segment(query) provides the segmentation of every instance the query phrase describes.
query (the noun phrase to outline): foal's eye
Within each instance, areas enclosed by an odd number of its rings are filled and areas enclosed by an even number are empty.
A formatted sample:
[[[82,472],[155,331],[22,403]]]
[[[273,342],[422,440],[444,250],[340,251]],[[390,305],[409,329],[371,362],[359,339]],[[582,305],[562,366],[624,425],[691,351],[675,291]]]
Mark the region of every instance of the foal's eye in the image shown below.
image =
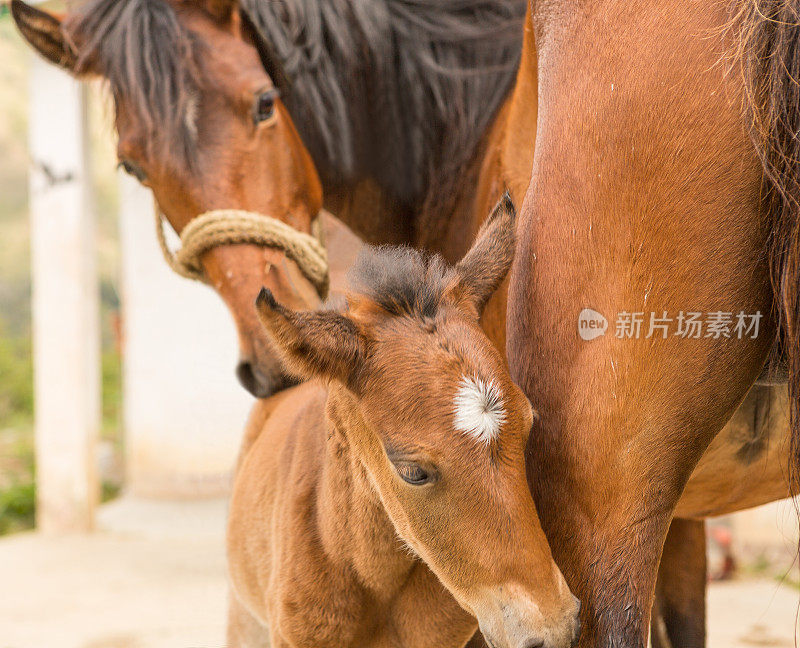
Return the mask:
[[[257,95],[255,101],[253,113],[254,122],[258,124],[272,118],[275,112],[275,102],[278,97],[278,92],[274,89],[269,89]]]
[[[135,178],[141,183],[145,183],[147,179],[147,176],[143,169],[137,165],[127,160],[123,160],[119,162],[118,167],[123,169],[128,174]]]
[[[424,485],[434,480],[435,474],[423,468],[417,464],[409,462],[398,462],[395,465],[399,475],[406,482],[413,485]]]

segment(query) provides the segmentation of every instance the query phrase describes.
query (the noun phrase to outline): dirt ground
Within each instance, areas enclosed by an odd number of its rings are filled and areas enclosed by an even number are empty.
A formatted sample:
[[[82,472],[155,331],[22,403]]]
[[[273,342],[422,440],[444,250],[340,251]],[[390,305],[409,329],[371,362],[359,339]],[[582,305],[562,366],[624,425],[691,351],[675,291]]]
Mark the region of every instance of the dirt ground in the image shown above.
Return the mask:
[[[4,587],[0,588],[0,648],[221,648],[224,644],[226,589],[223,531],[224,502],[143,505],[133,501],[106,507],[101,518],[101,531],[91,535],[54,538],[34,533],[17,534],[0,540],[0,573]],[[793,633],[800,594],[796,588],[763,578],[738,580],[712,585],[709,592],[709,648],[794,647]]]
[[[721,583],[715,583],[710,586],[708,598],[708,648],[742,648],[759,647],[792,648],[796,645],[792,630],[795,627],[800,593],[795,587],[784,585],[772,580],[744,579]]]

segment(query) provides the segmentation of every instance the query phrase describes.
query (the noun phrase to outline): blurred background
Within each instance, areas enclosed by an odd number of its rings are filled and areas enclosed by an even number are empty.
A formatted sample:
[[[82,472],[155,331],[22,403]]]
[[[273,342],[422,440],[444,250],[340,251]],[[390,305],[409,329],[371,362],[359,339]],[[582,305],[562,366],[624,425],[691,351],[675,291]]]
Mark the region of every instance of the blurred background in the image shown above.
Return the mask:
[[[0,583],[0,647],[222,646],[226,592],[223,542],[225,506],[232,466],[252,399],[235,381],[236,333],[225,307],[211,290],[173,275],[163,260],[156,239],[151,194],[116,169],[115,142],[108,99],[99,85],[80,85],[35,57],[17,34],[6,4],[0,4]]]
[[[132,648],[156,646],[223,646],[226,590],[224,552],[225,495],[251,399],[237,384],[233,371],[237,355],[235,330],[220,300],[209,289],[170,274],[156,242],[152,202],[149,193],[118,171],[108,102],[100,86],[80,86],[33,56],[16,33],[6,5],[0,4],[0,583],[0,648]],[[785,502],[709,522],[709,645],[715,648],[743,646],[792,646],[799,587],[792,569],[797,545],[797,516],[792,504]]]

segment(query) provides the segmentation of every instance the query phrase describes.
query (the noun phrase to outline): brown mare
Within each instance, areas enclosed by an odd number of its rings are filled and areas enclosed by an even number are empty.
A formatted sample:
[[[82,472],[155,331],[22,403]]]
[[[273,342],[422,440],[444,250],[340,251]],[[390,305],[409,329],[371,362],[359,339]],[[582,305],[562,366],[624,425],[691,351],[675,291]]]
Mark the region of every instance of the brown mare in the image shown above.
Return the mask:
[[[764,367],[780,326],[790,361],[790,407],[796,424],[798,365],[798,155],[800,40],[798,3],[762,0],[710,3],[685,0],[635,0],[627,2],[544,0],[534,3],[530,28],[537,41],[522,53],[538,111],[533,172],[520,219],[518,247],[509,286],[508,357],[512,373],[540,413],[528,447],[528,474],[543,527],[569,585],[583,603],[581,647],[644,647],[659,562],[668,526],[674,514],[702,517],[788,494],[788,480],[771,467],[771,483],[761,488],[762,463],[787,451],[786,439],[736,438],[736,420],[722,430]],[[621,311],[677,315],[681,311],[763,313],[759,336],[705,336],[689,339],[671,333],[646,336],[617,338],[614,325]],[[606,315],[611,327],[607,334],[585,342],[578,334],[578,314],[587,307]],[[747,406],[751,415],[773,399],[750,394]],[[721,453],[730,457],[713,471],[715,489],[709,490],[710,466]]]
[[[236,207],[277,216],[302,231],[308,231],[321,203],[316,172],[261,62],[287,85],[282,63],[292,54],[283,38],[283,59],[269,60],[270,51],[229,3],[128,2],[96,2],[64,23],[16,1],[12,5],[15,18],[29,42],[48,58],[78,75],[100,75],[109,78],[114,92],[122,163],[151,188],[177,232],[198,213],[217,207]],[[500,40],[501,55],[489,53],[483,66],[502,61],[502,72],[490,69],[495,81],[481,88],[438,86],[439,95],[462,98],[469,107],[471,130],[447,115],[448,106],[416,106],[415,111],[434,111],[416,121],[461,125],[460,155],[452,154],[453,142],[429,144],[430,150],[408,149],[408,168],[419,169],[414,178],[397,179],[378,164],[371,166],[358,156],[387,158],[340,139],[339,143],[359,160],[337,170],[319,153],[327,205],[366,238],[373,241],[406,242],[438,250],[451,261],[463,254],[489,207],[507,185],[519,202],[529,179],[533,148],[514,144],[530,140],[536,124],[535,54],[529,30],[525,58],[513,97],[508,99],[489,130],[486,126],[512,75],[508,68],[519,40]],[[296,308],[319,302],[312,286],[280,251],[249,245],[215,247],[203,257],[206,272],[233,312],[239,327],[243,358],[239,376],[255,395],[265,395],[286,381],[257,322],[251,299],[263,282],[283,301]],[[702,463],[690,515],[699,510],[714,511],[720,502],[708,502],[707,491],[725,492],[716,467],[724,464],[728,476],[744,470],[735,458],[740,446],[719,443],[712,461]],[[488,307],[482,323],[499,348],[504,347],[504,288]],[[673,544],[685,553],[688,537],[697,546],[694,556],[703,556],[702,524],[683,522]],[[292,70],[305,97],[321,79],[312,63],[301,58]],[[682,579],[666,579],[661,593],[681,606],[686,596]],[[514,11],[501,11],[480,34],[508,34],[497,26],[517,19]],[[440,23],[428,21],[426,37],[446,40],[454,35],[440,15]],[[324,117],[305,125],[304,136],[324,149],[325,134],[317,125]],[[430,161],[445,157],[451,161],[440,182],[430,181]],[[425,189],[425,177],[432,188],[460,180],[447,202]],[[271,406],[258,403],[248,433],[255,436]],[[403,151],[401,136],[410,137],[411,128],[388,139],[386,144]],[[750,491],[748,504],[756,504],[773,495]],[[751,472],[770,489],[775,480],[765,479],[756,462]],[[279,30],[281,21],[262,18],[261,22]],[[702,562],[693,557],[697,570],[702,591]],[[171,44],[171,48],[148,49],[151,42]],[[677,625],[685,625],[687,614],[679,609]],[[127,43],[127,47],[102,48],[103,43]],[[302,101],[294,97],[294,106],[302,117]],[[675,564],[683,564],[687,558],[676,552]],[[341,77],[347,77],[346,68],[336,65]],[[305,17],[320,28],[318,16]],[[344,123],[338,136],[352,132]],[[675,645],[701,645],[701,639]],[[744,506],[740,496],[729,507]],[[362,177],[371,168],[375,177]],[[696,619],[690,632],[698,634]]]
[[[325,199],[326,207],[368,242],[421,244],[427,236],[456,260],[468,247],[482,219],[504,190],[500,184],[478,202],[480,210],[473,212],[475,188],[461,172],[475,159],[477,147],[513,82],[519,54],[524,6],[517,0],[430,0],[409,5],[407,0],[374,0],[361,13],[349,2],[306,3],[310,15],[301,15],[302,6],[282,8],[279,2],[256,2],[253,20],[300,41],[281,63],[270,64],[270,49],[234,2],[219,0],[87,0],[61,20],[14,0],[11,9],[21,32],[39,53],[79,77],[103,77],[109,82],[115,102],[121,166],[148,186],[178,234],[195,217],[210,210],[236,208],[272,216],[307,234]],[[288,383],[256,318],[252,299],[263,283],[283,302],[295,307],[319,304],[313,287],[280,251],[251,244],[215,246],[201,258],[205,275],[231,309],[238,327],[241,353],[237,373],[244,386],[257,397],[266,397]],[[459,199],[464,215],[454,232],[441,232]],[[290,86],[281,66],[293,73]],[[313,25],[326,33],[311,35]],[[330,42],[330,53],[319,46]]]
[[[518,201],[527,186],[533,163],[532,143],[537,121],[537,62],[531,26],[527,20],[522,64],[512,96],[507,98],[479,146],[472,162],[463,163],[460,172],[465,181],[451,203],[456,209],[440,212],[423,210],[412,222],[440,224],[429,232],[419,225],[411,228],[417,235],[405,240],[417,246],[437,250],[451,261],[461,255],[469,238],[463,233],[475,231],[490,202],[507,186]],[[786,422],[777,406],[768,414],[770,404],[781,399],[779,392],[762,388],[751,393],[732,421],[717,438],[691,480],[678,507],[678,513],[690,518],[698,518],[749,507],[785,496],[786,486],[783,474]],[[663,622],[659,627],[667,636],[654,632],[653,645],[692,648],[704,646],[705,541],[702,521],[676,520],[668,537],[658,590],[658,609]],[[247,4],[263,37],[261,44],[276,43],[277,51],[262,47],[262,56],[268,70],[280,78],[291,79],[298,75],[307,84],[301,62],[291,56],[292,44],[281,31],[280,3],[265,5],[252,1]],[[502,288],[490,304],[483,319],[484,328],[497,345],[504,348],[505,298]],[[361,234],[373,240],[381,240],[380,235],[347,210],[357,192],[352,192],[343,206],[332,202],[330,206]],[[322,171],[326,194],[339,195],[335,181]],[[292,105],[291,116],[304,114],[302,97]],[[324,168],[324,154],[314,153],[314,161]],[[769,449],[754,455],[747,450],[754,445]],[[288,73],[282,63],[288,57],[295,67]],[[308,16],[288,12],[297,21],[308,20]],[[749,489],[736,488],[741,483],[751,484]],[[305,140],[307,129],[297,125]],[[309,48],[321,39],[309,39]],[[296,24],[289,34],[299,32]]]
[[[228,537],[228,555],[233,587],[241,603],[261,622],[261,635],[272,648],[329,647],[461,648],[476,631],[477,623],[496,648],[570,648],[577,634],[578,601],[568,591],[539,525],[525,477],[524,450],[532,421],[531,405],[509,378],[502,356],[479,328],[479,313],[510,267],[514,245],[514,208],[507,198],[497,208],[466,257],[453,268],[409,248],[365,248],[352,270],[346,309],[297,312],[281,307],[267,289],[258,296],[259,316],[289,368],[306,382],[281,399],[239,469],[232,498]],[[265,645],[253,635],[240,645]]]
[[[102,77],[108,80],[114,97],[120,165],[152,190],[159,206],[178,234],[195,217],[210,210],[233,207],[276,217],[298,230],[308,233],[321,207],[322,190],[313,164],[263,68],[255,49],[242,40],[238,23],[221,28],[211,15],[228,15],[221,3],[209,3],[208,12],[190,3],[137,0],[90,0],[69,13],[63,20],[14,1],[11,12],[24,36],[40,54],[80,78]],[[249,244],[215,246],[201,258],[205,275],[232,312],[239,333],[241,357],[237,372],[242,383],[256,396],[265,397],[289,383],[274,356],[258,322],[252,302],[262,284],[267,286],[285,303],[293,307],[314,307],[320,302],[315,287],[280,250]]]

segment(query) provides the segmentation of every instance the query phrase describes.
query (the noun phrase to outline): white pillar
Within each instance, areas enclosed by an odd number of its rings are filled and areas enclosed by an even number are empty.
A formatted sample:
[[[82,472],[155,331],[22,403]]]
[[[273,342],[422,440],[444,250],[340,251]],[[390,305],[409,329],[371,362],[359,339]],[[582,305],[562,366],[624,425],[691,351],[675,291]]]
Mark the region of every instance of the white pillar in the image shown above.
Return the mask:
[[[123,391],[127,492],[135,496],[154,497],[209,497],[228,493],[232,469],[244,428],[246,418],[253,400],[236,381],[234,370],[238,355],[237,337],[233,322],[222,301],[208,286],[178,277],[168,267],[161,254],[156,237],[151,193],[125,174],[120,176],[120,234],[122,265],[121,290],[123,313]]]
[[[65,73],[36,57],[31,68],[30,105],[30,151],[31,155],[30,202],[33,294],[32,298],[35,383],[35,416],[37,492],[37,523],[41,530],[52,532],[86,531],[92,527],[99,490],[94,458],[99,425],[100,400],[98,292],[95,270],[94,231],[90,206],[86,156],[87,128],[85,89]]]

